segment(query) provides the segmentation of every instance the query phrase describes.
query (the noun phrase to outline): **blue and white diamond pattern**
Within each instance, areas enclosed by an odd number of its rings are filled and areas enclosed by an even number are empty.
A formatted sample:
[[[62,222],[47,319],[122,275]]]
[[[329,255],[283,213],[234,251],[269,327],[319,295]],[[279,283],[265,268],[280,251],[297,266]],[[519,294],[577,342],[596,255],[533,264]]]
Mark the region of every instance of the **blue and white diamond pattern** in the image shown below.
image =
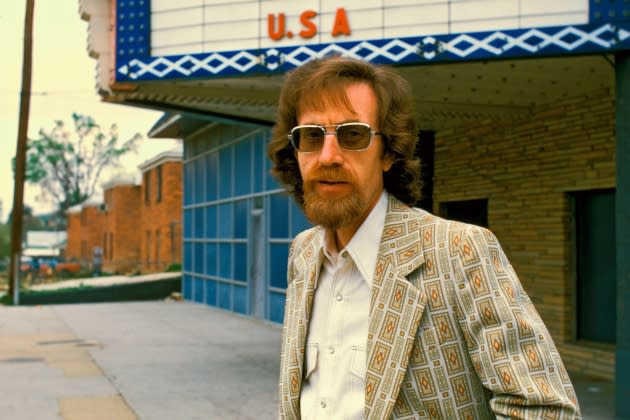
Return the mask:
[[[219,53],[214,53],[205,56],[185,55],[172,60],[167,57],[158,57],[148,62],[135,58],[119,68],[118,72],[128,77],[133,80],[140,79],[144,76],[151,75],[159,79],[176,76],[176,77],[189,76],[201,70],[208,73],[215,75],[219,74],[229,68],[234,69],[241,73],[245,73],[253,67],[259,64],[259,57],[246,51],[243,51],[231,57],[227,57]]]
[[[608,50],[619,47],[630,39],[629,29],[608,23],[597,27],[586,26],[582,27],[570,26],[566,27],[495,32],[422,37],[311,46],[302,46],[282,49],[270,48],[259,54],[249,51],[218,53],[166,57],[134,58],[118,68],[118,74],[125,80],[137,80],[179,78],[190,76],[210,76],[226,74],[246,74],[251,71],[277,71],[281,68],[297,67],[312,59],[337,54],[353,57],[364,60],[391,63],[474,59],[498,57],[503,55],[518,56],[529,56],[538,54],[543,50],[553,47],[559,52],[575,53],[588,46],[592,50]]]

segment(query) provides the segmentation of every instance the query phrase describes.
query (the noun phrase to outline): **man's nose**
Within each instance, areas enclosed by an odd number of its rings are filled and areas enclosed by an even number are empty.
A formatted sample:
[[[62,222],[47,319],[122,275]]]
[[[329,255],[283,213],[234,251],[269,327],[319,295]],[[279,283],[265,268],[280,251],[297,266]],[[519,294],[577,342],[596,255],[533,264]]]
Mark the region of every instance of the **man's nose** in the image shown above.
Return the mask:
[[[339,164],[344,160],[342,155],[343,151],[340,146],[335,132],[326,132],[324,138],[321,150],[319,156],[320,163],[325,164]]]

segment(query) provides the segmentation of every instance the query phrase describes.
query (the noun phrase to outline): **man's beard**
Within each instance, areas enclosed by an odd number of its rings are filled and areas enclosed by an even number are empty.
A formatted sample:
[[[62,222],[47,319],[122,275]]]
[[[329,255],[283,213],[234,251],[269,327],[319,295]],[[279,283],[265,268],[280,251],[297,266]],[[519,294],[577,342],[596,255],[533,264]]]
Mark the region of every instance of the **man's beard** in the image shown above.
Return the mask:
[[[305,180],[303,185],[304,193],[304,208],[306,216],[312,223],[323,226],[324,228],[334,230],[349,225],[354,221],[361,216],[365,205],[364,201],[355,186],[356,185],[348,175],[342,178],[352,186],[350,194],[345,196],[332,199],[325,198],[319,195],[316,189],[317,180]],[[323,173],[329,174],[329,178],[340,180],[339,173],[341,171],[334,169],[319,170],[314,179],[321,179]]]

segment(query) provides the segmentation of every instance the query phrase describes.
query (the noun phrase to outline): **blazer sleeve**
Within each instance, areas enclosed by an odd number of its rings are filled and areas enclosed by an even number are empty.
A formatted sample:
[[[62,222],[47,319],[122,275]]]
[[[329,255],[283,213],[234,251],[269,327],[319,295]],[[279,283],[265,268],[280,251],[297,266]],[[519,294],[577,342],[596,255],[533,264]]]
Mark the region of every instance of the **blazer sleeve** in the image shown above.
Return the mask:
[[[288,327],[287,322],[289,318],[289,309],[291,305],[289,294],[289,287],[287,287],[287,296],[285,300],[284,316],[283,320],[280,362],[280,374],[278,386],[278,395],[279,401],[278,410],[278,419],[288,419],[292,418],[292,413],[288,388],[291,385],[287,383],[289,379],[288,345],[290,338],[288,335]],[[287,285],[291,284],[293,277],[293,270],[296,239],[294,239],[290,246],[287,265]]]
[[[490,406],[497,418],[537,419],[542,418],[567,419],[581,418],[574,389],[549,332],[524,289],[495,236],[489,230],[470,225],[466,225],[457,235],[461,236],[450,243],[459,244],[452,250],[451,259],[455,276],[455,289],[458,319],[466,341],[470,358],[483,385],[490,392]]]

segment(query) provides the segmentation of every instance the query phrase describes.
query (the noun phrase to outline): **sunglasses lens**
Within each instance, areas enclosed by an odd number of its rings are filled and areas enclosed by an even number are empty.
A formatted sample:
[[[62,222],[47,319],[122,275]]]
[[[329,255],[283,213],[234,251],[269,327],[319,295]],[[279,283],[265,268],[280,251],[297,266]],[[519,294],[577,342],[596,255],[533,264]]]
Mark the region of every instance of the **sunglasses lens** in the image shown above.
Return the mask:
[[[337,136],[339,144],[343,149],[350,150],[359,150],[367,148],[370,142],[370,127],[363,124],[346,124],[338,127],[337,132]]]
[[[323,143],[325,134],[323,128],[319,127],[311,127],[307,126],[305,127],[296,127],[292,132],[293,142],[299,151],[306,152],[316,151],[320,149]]]

